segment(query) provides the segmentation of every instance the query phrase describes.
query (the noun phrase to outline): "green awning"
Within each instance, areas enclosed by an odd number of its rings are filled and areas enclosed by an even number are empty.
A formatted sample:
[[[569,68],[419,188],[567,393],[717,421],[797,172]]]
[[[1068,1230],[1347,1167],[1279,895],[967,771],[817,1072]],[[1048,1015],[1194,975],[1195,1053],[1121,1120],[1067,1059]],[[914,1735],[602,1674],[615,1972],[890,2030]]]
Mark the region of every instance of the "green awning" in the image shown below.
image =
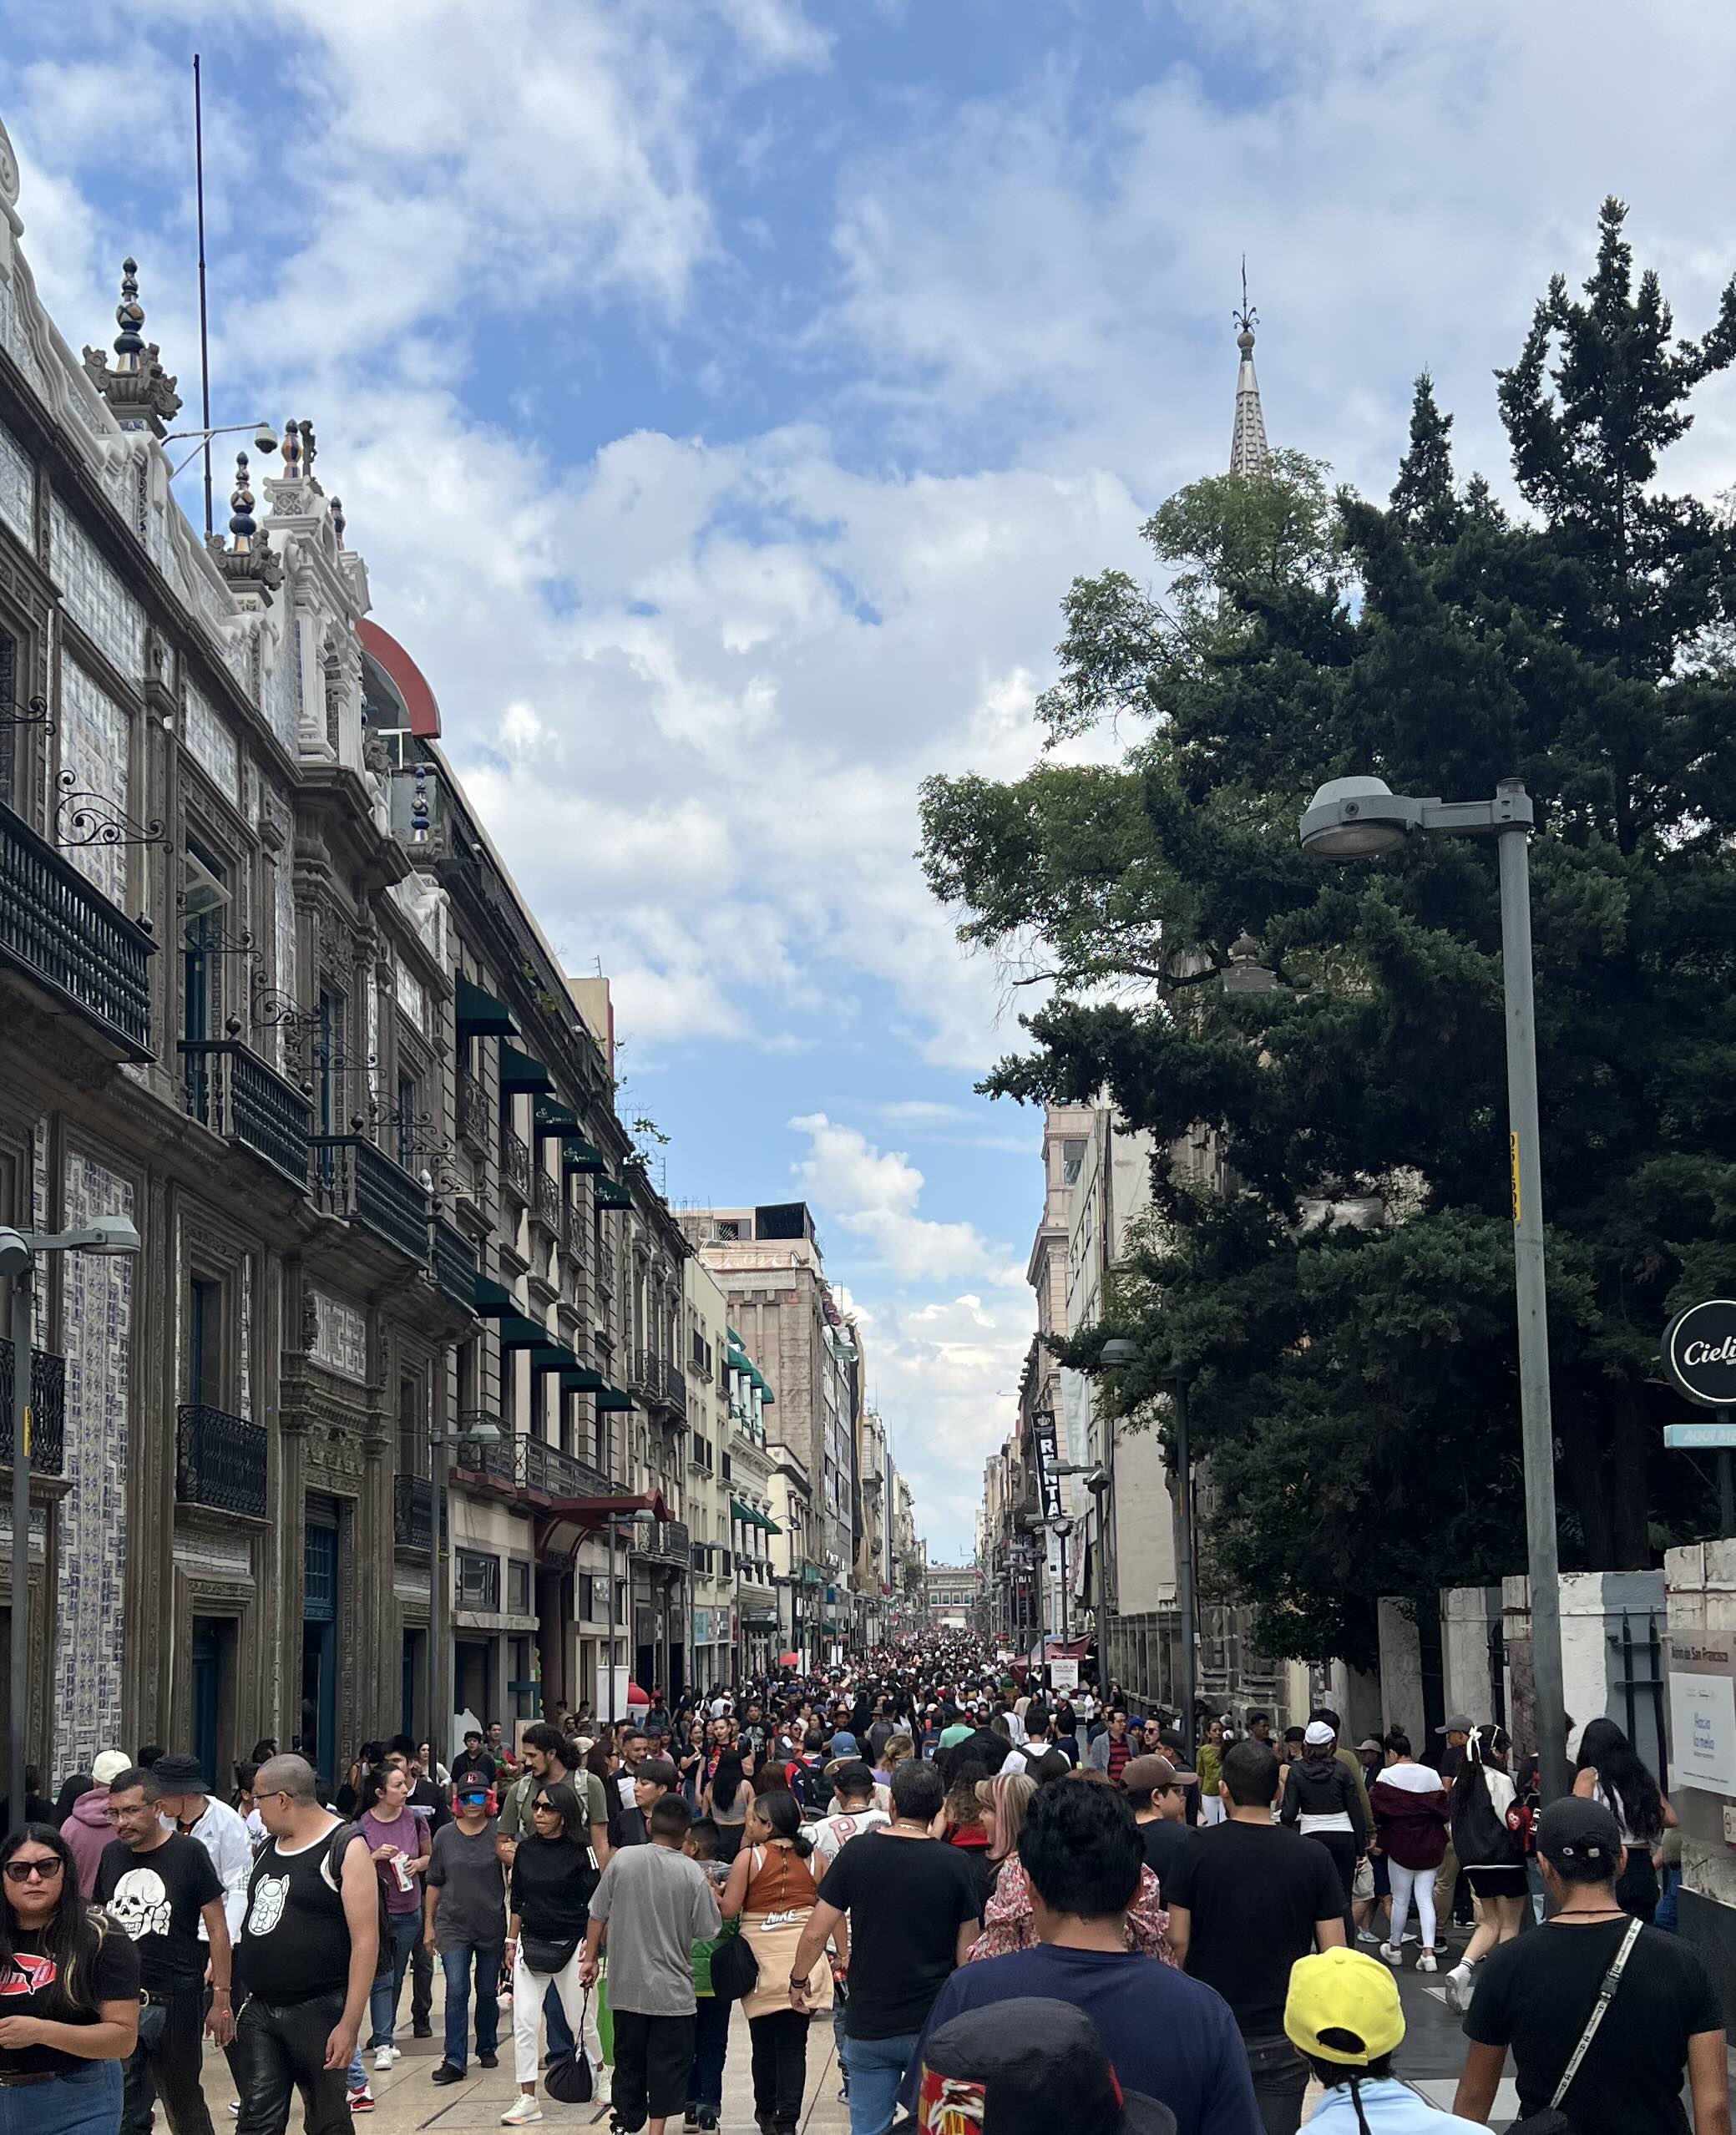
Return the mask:
[[[535,1348],[547,1345],[551,1338],[545,1325],[528,1317],[516,1308],[502,1316],[499,1323],[499,1340],[503,1348]]]
[[[632,1397],[605,1380],[597,1393],[596,1404],[599,1413],[630,1413],[635,1405]]]
[[[732,1519],[749,1526],[756,1524],[757,1515],[748,1507],[738,1500],[731,1498],[730,1501],[730,1509]]]
[[[780,1525],[768,1516],[760,1515],[760,1524],[769,1535],[782,1535],[782,1530]]]
[[[534,1135],[538,1141],[554,1135],[564,1135],[580,1124],[574,1112],[552,1097],[538,1095],[534,1105]]]
[[[817,1586],[824,1584],[821,1570],[812,1565],[805,1565],[802,1567],[801,1578],[802,1585]]]
[[[566,1344],[546,1338],[532,1353],[532,1369],[535,1371],[559,1371],[564,1374],[580,1369],[580,1361],[574,1351]]]
[[[517,1301],[505,1287],[481,1273],[475,1277],[474,1293],[474,1308],[480,1315],[493,1318],[518,1313],[520,1309]]]
[[[548,1070],[529,1055],[512,1045],[503,1043],[500,1050],[500,1080],[503,1090],[512,1092],[553,1093],[554,1085]]]
[[[599,1372],[582,1363],[578,1363],[575,1369],[562,1371],[561,1385],[564,1392],[600,1393],[608,1384]]]
[[[455,1005],[458,1035],[461,1040],[470,1035],[492,1036],[510,1039],[520,1035],[509,1009],[503,1001],[459,973],[455,981]]]
[[[595,1190],[596,1204],[600,1208],[613,1210],[627,1210],[632,1207],[632,1199],[630,1191],[605,1174],[596,1177]]]
[[[573,1132],[563,1136],[562,1154],[563,1168],[564,1171],[600,1175],[606,1170],[605,1161],[601,1153],[581,1136]]]

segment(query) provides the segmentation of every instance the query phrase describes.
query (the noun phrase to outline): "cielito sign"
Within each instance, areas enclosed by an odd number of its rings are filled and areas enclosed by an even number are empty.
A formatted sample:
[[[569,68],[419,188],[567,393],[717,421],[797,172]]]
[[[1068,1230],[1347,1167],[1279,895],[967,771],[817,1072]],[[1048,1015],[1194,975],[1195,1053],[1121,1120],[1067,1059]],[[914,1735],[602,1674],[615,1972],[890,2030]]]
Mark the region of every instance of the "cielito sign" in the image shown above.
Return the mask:
[[[1689,1399],[1712,1408],[1736,1407],[1736,1300],[1709,1300],[1685,1309],[1670,1324],[1664,1335],[1663,1358],[1673,1381]]]

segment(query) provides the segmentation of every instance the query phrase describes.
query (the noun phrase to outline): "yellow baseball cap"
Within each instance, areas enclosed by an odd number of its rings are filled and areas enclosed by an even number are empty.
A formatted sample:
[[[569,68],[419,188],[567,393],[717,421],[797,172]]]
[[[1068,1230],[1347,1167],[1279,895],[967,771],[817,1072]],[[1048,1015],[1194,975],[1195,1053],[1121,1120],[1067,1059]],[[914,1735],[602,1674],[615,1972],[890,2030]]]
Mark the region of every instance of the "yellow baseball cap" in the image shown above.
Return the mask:
[[[1359,1951],[1339,1946],[1299,1959],[1293,1966],[1284,2013],[1284,2031],[1292,2042],[1309,2057],[1349,2067],[1360,2067],[1391,2052],[1404,2037],[1405,2024],[1395,1979],[1388,1966]]]

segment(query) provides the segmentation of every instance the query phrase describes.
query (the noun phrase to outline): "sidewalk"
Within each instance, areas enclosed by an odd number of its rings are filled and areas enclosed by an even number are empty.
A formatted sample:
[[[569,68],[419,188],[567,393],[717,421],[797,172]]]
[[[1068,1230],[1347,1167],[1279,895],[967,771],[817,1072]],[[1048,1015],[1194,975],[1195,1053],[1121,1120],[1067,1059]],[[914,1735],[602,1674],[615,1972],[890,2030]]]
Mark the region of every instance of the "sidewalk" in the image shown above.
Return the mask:
[[[499,2127],[501,2114],[519,2093],[511,2072],[511,2023],[504,2020],[500,2067],[485,2072],[472,2065],[464,2084],[435,2087],[429,2077],[441,2059],[442,1976],[437,1967],[434,1981],[434,2038],[418,2041],[409,2036],[408,1982],[405,1989],[399,2036],[403,2055],[389,2074],[370,2075],[377,2110],[355,2121],[358,2135],[410,2135],[410,2131],[428,2129],[456,2135],[473,2135]],[[829,2015],[816,2019],[810,2031],[807,2083],[802,2126],[803,2135],[848,2135],[848,2110],[837,2097],[840,2084]],[[738,2009],[732,2022],[726,2077],[722,2128],[730,2135],[755,2135],[747,2026]],[[208,2042],[204,2062],[204,2086],[217,2135],[235,2126],[227,2109],[235,2093],[223,2056]],[[545,2128],[606,2130],[607,2106],[564,2107],[549,2097],[539,2087]],[[300,2135],[301,2115],[299,2101],[291,2107],[289,2135]],[[680,2118],[670,2122],[671,2135],[680,2135]]]

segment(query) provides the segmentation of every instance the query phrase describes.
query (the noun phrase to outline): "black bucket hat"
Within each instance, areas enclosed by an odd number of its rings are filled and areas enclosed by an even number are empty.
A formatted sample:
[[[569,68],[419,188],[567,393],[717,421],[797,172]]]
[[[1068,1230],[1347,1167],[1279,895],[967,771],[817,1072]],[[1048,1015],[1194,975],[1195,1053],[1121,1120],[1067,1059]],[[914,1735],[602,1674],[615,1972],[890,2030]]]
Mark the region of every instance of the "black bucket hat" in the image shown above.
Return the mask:
[[[1055,1999],[1028,1997],[994,2003],[962,2014],[938,2028],[930,2037],[920,2073],[916,2121],[922,2135],[1054,2135],[1058,2101],[1064,2101],[1067,2135],[1176,2135],[1176,2117],[1157,2099],[1121,2087],[1096,2027],[1083,2011]]]

